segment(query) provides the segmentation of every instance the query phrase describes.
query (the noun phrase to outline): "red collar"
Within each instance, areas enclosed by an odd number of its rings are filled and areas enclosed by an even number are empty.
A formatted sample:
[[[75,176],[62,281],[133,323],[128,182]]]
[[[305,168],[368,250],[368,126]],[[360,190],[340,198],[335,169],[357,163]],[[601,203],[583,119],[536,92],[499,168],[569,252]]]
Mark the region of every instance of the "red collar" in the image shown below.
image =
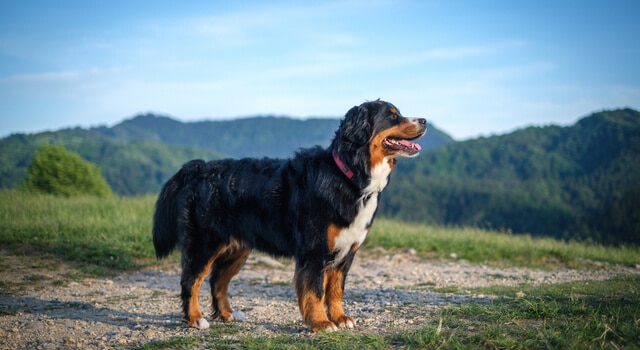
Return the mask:
[[[352,179],[354,175],[354,172],[347,166],[343,163],[338,154],[335,150],[333,150],[332,154],[335,162],[338,167],[344,174],[348,179]]]

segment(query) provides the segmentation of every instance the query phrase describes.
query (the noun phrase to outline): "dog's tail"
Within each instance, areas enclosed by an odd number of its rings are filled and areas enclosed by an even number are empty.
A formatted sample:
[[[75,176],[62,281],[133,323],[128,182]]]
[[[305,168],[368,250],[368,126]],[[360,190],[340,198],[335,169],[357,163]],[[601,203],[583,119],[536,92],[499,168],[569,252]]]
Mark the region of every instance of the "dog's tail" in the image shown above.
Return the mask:
[[[190,217],[191,209],[196,198],[195,192],[197,185],[205,166],[204,160],[192,160],[184,165],[174,176],[165,183],[158,198],[153,219],[153,242],[155,249],[157,258],[162,259],[171,253],[180,241],[185,233],[186,226],[190,225]]]

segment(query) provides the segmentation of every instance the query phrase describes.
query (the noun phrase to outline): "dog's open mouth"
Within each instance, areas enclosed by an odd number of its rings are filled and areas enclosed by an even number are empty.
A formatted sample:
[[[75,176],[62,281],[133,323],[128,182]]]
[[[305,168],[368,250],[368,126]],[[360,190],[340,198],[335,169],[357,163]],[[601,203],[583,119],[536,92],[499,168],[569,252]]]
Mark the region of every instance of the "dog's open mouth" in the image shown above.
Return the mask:
[[[393,150],[401,151],[406,153],[412,155],[416,154],[421,151],[421,147],[419,144],[411,142],[410,140],[391,137],[388,137],[383,140],[383,145],[387,148]]]

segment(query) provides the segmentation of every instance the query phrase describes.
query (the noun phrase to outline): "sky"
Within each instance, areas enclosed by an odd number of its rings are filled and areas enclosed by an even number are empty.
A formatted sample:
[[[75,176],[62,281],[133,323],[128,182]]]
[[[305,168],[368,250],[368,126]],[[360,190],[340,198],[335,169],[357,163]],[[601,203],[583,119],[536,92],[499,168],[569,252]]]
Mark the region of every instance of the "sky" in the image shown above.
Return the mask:
[[[22,132],[31,133],[70,127],[111,126],[141,113],[157,113],[183,121],[218,120],[258,115],[279,115],[299,118],[318,117],[342,117],[352,106],[379,98],[394,103],[406,117],[421,117],[458,140],[505,133],[527,126],[568,125],[593,112],[624,107],[640,108],[640,1],[548,1],[449,1],[411,0],[281,1],[39,1],[0,1],[0,137]]]

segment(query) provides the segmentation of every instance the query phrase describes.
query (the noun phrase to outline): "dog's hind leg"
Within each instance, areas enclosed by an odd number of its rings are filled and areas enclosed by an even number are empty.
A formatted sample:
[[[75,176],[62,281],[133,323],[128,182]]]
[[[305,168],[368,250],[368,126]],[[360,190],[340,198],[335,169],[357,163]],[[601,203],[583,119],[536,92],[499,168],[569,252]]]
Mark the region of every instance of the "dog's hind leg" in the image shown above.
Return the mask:
[[[213,265],[210,278],[213,312],[213,318],[219,318],[225,322],[230,322],[235,320],[228,298],[228,289],[231,279],[240,271],[251,251],[236,241],[232,241],[227,250],[217,258]]]
[[[201,247],[194,246],[185,248],[182,261],[183,268],[181,280],[181,295],[184,315],[183,322],[187,323],[190,327],[205,329],[209,328],[209,324],[203,316],[198,299],[201,286],[204,280],[209,273],[214,262],[225,250],[226,246],[221,245],[212,251]],[[191,249],[188,253],[186,249]]]

